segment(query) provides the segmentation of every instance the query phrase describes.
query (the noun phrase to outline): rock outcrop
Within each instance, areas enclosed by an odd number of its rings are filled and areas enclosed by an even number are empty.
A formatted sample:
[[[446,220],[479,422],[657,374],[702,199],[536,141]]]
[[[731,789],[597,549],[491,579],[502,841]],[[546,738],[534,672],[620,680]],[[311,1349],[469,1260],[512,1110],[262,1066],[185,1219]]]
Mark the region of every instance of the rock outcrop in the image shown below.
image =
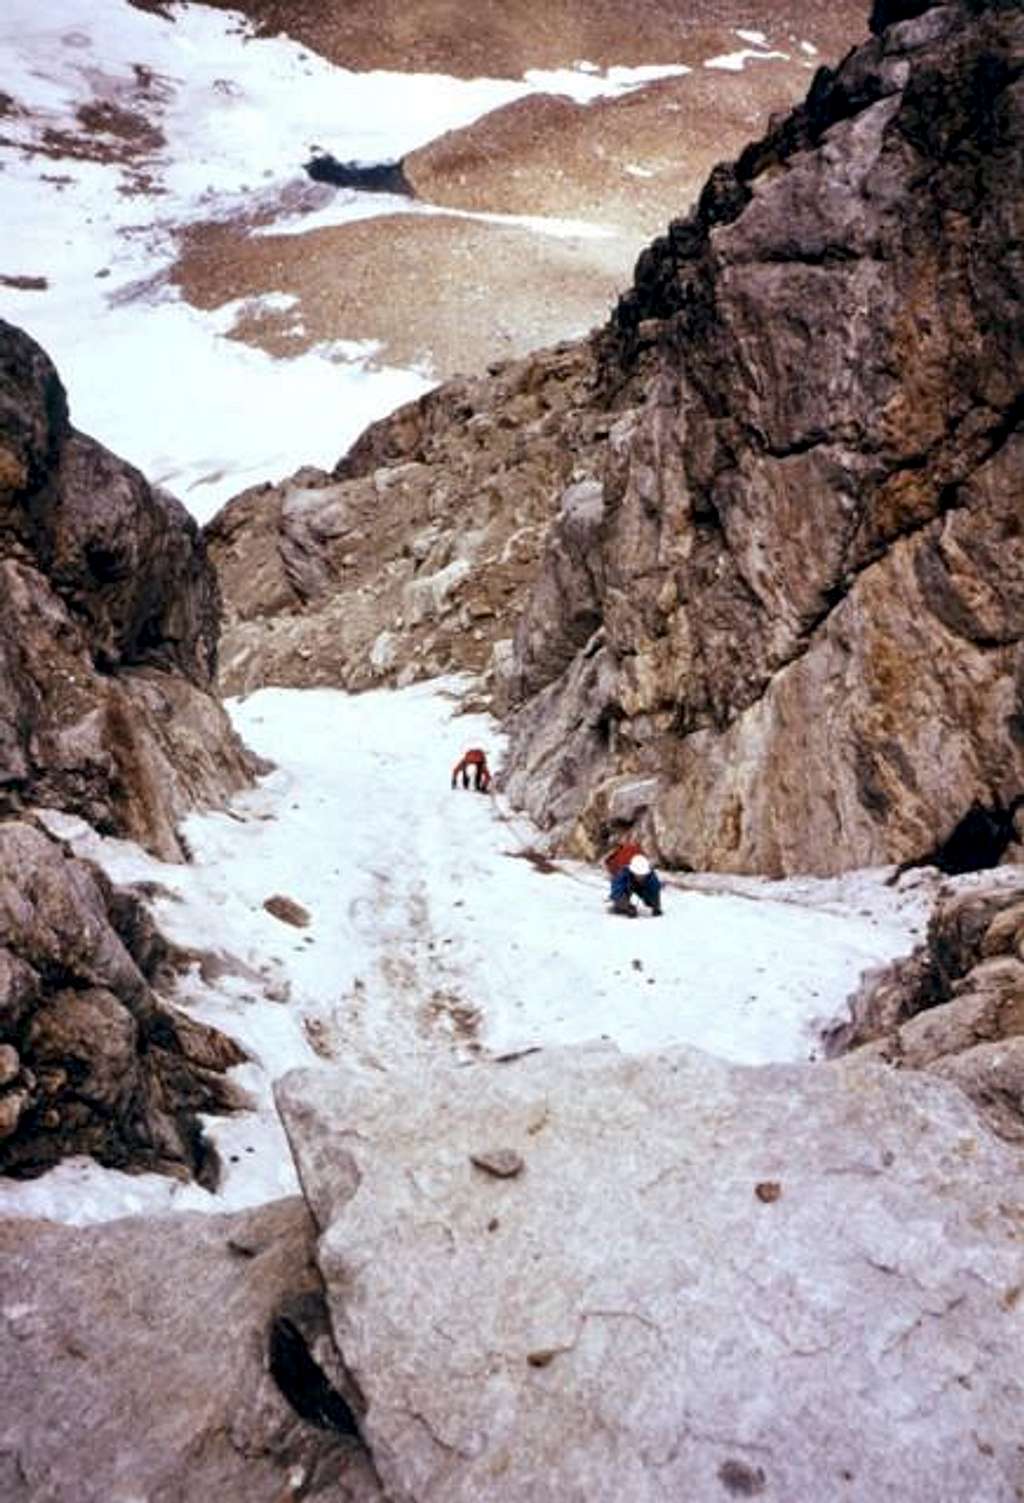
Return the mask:
[[[0,321],[0,818],[39,803],[85,816],[99,831],[137,839],[163,859],[182,859],[176,822],[195,805],[217,803],[250,780],[256,764],[235,736],[212,689],[219,628],[219,588],[196,526],[178,501],[148,484],[138,471],[71,427],[64,389],[48,357],[27,335]]]
[[[404,1081],[352,1071],[287,1077],[278,1097],[320,1237],[318,1248],[337,1343],[368,1404],[362,1427],[389,1499],[457,1502],[543,1498],[718,1503],[731,1497],[895,1499],[931,1503],[939,1477],[945,1496],[1011,1503],[1020,1484],[1020,1170],[1018,1153],[989,1134],[962,1093],[945,1082],[852,1060],[828,1066],[739,1068],[686,1049],[636,1059],[597,1048],[537,1053],[513,1062],[425,1072],[411,1092]],[[520,1172],[502,1179],[480,1165],[502,1151],[521,1160]]]
[[[617,381],[638,332],[658,329],[659,355],[643,401],[610,435],[601,519],[572,551],[574,602],[588,599],[599,628],[556,679],[549,670],[572,646],[562,611],[551,612],[553,574],[566,594],[566,538],[556,536],[535,597],[516,629],[514,664],[528,698],[513,724],[510,792],[589,855],[602,836],[619,775],[660,779],[644,820],[645,834],[671,864],[763,873],[828,872],[919,856],[943,841],[970,807],[1009,803],[1024,785],[1024,544],[1021,517],[1024,268],[1018,252],[1024,179],[1024,15],[1017,6],[973,3],[875,7],[873,40],[816,80],[806,103],[709,180],[696,211],[646,251],[608,332],[604,378]]]
[[[312,1230],[305,1205],[294,1199],[229,1216],[174,1216],[79,1228],[31,1221],[0,1221],[0,1494],[7,1503],[101,1503],[144,1498],[193,1503],[281,1503],[288,1498],[330,1499],[332,1503],[375,1503],[382,1495],[365,1451],[347,1432],[346,1382],[329,1339],[322,1289],[312,1258]],[[289,1362],[282,1333],[288,1333],[293,1355]]]
[[[1009,868],[942,895],[930,920],[925,943],[910,956],[867,978],[851,1002],[851,1020],[832,1031],[828,1050],[834,1055],[851,1050],[902,1069],[927,1070],[959,1084],[985,1113],[995,1132],[1018,1144],[1024,1144],[1024,869]]]
[[[99,869],[68,854],[60,843],[32,823],[0,821],[0,1174],[37,1175],[68,1154],[87,1153],[106,1165],[127,1169],[142,1168],[197,1178],[210,1189],[218,1182],[219,1164],[201,1129],[200,1113],[232,1111],[247,1105],[247,1098],[224,1074],[247,1056],[232,1040],[161,1000],[154,988],[168,990],[174,975],[176,952],[160,937],[140,900],[127,890],[114,888]]]
[[[307,468],[282,485],[255,488],[232,501],[204,530],[226,601],[219,681],[226,693],[243,692],[263,684],[338,685],[353,690],[462,671],[484,676],[509,653],[512,625],[525,604],[559,497],[566,487],[596,486],[612,416],[592,403],[596,368],[590,346],[566,346],[498,366],[488,375],[448,383],[368,429],[331,475]]]
[[[234,502],[209,533],[231,611],[225,683],[336,682],[355,688],[456,669],[480,670],[495,709],[512,712],[505,788],[563,847],[589,858],[626,819],[667,865],[781,876],[921,859],[947,841],[969,811],[1008,809],[1024,788],[1024,555],[1018,486],[1024,459],[1024,275],[1018,250],[1024,170],[1024,15],[1001,0],[956,0],[940,5],[878,1],[871,14],[872,38],[834,70],[820,69],[806,102],[708,180],[696,209],[645,251],[608,327],[590,341],[446,386],[372,430],[333,477],[299,475],[288,487]]]

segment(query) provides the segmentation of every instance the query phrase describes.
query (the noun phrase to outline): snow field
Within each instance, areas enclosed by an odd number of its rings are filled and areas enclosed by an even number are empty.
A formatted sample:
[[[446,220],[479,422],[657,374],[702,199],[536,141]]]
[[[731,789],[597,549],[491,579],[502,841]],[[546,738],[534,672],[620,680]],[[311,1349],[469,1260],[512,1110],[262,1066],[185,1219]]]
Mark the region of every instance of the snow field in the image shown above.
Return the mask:
[[[607,913],[607,882],[600,868],[560,862],[548,873],[523,856],[540,843],[539,833],[497,799],[449,787],[451,767],[469,745],[482,745],[500,766],[502,739],[488,718],[458,713],[458,681],[352,696],[329,690],[263,690],[230,707],[238,730],[276,769],[224,811],[192,816],[183,827],[195,859],[189,866],[165,866],[128,843],[99,838],[84,822],[51,813],[49,825],[120,882],[157,881],[168,895],[155,901],[156,920],[172,940],[214,957],[219,965],[189,972],[177,1001],[238,1039],[254,1058],[234,1076],[253,1096],[255,1111],[205,1121],[226,1165],[223,1188],[215,1195],[153,1175],[127,1176],[74,1160],[35,1181],[0,1187],[0,1213],[86,1221],[145,1211],[231,1209],[293,1192],[296,1186],[286,1143],[272,1106],[271,1081],[293,1067],[331,1059],[371,1071],[408,1073],[439,1050],[464,1062],[521,1049],[605,1038],[632,1052],[685,1042],[744,1064],[811,1058],[821,1026],[841,1013],[863,970],[912,948],[921,916],[914,904],[868,873],[820,883],[773,884],[748,878],[739,892],[701,893],[667,883],[664,918],[619,919]],[[312,921],[300,929],[274,918],[262,905],[277,893],[302,904]]]

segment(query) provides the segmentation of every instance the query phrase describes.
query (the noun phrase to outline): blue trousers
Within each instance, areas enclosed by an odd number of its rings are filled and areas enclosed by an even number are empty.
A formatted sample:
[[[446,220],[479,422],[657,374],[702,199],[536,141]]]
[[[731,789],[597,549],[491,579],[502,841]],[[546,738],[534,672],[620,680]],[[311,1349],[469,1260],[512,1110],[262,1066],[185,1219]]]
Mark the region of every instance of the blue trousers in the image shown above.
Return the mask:
[[[646,876],[638,879],[630,871],[627,865],[612,874],[610,897],[612,901],[622,898],[627,898],[635,894],[649,907],[653,908],[659,905],[662,882],[653,870]]]

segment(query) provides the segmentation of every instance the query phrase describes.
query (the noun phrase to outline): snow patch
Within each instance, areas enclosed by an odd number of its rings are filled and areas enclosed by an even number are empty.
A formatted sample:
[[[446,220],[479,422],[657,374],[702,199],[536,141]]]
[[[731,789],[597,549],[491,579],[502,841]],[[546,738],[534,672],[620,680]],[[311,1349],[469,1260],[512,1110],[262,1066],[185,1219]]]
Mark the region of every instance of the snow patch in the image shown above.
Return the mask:
[[[719,70],[741,72],[748,61],[790,60],[790,55],[786,52],[743,49],[743,50],[705,60],[703,67]]]

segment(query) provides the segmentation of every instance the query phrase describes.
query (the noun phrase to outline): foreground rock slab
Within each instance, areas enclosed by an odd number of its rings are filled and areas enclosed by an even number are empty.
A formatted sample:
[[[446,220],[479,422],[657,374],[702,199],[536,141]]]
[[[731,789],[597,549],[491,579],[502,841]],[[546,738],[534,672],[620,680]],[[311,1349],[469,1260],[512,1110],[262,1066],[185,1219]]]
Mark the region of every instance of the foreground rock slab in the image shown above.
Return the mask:
[[[862,1499],[931,1503],[938,1495],[1011,1503],[1022,1483],[1024,1310],[1021,1300],[1024,1201],[1019,1153],[990,1135],[965,1097],[948,1083],[851,1059],[827,1066],[739,1068],[687,1049],[638,1058],[598,1045],[460,1069],[440,1066],[415,1082],[345,1071],[287,1076],[278,1093],[305,1192],[322,1233],[318,1249],[337,1344],[368,1402],[363,1428],[389,1498],[457,1503],[595,1500]],[[498,1143],[522,1156],[523,1172],[505,1180],[481,1172],[472,1160]]]
[[[312,1263],[311,1223],[301,1200],[293,1199],[232,1216],[139,1218],[84,1229],[31,1221],[0,1221],[0,1496],[8,1503],[209,1503],[280,1503],[293,1498],[330,1498],[333,1503],[371,1503],[382,1496],[365,1451],[335,1430],[301,1419],[269,1374],[268,1347],[273,1321],[285,1319],[307,1339],[315,1358],[325,1359],[314,1329],[323,1294]]]

